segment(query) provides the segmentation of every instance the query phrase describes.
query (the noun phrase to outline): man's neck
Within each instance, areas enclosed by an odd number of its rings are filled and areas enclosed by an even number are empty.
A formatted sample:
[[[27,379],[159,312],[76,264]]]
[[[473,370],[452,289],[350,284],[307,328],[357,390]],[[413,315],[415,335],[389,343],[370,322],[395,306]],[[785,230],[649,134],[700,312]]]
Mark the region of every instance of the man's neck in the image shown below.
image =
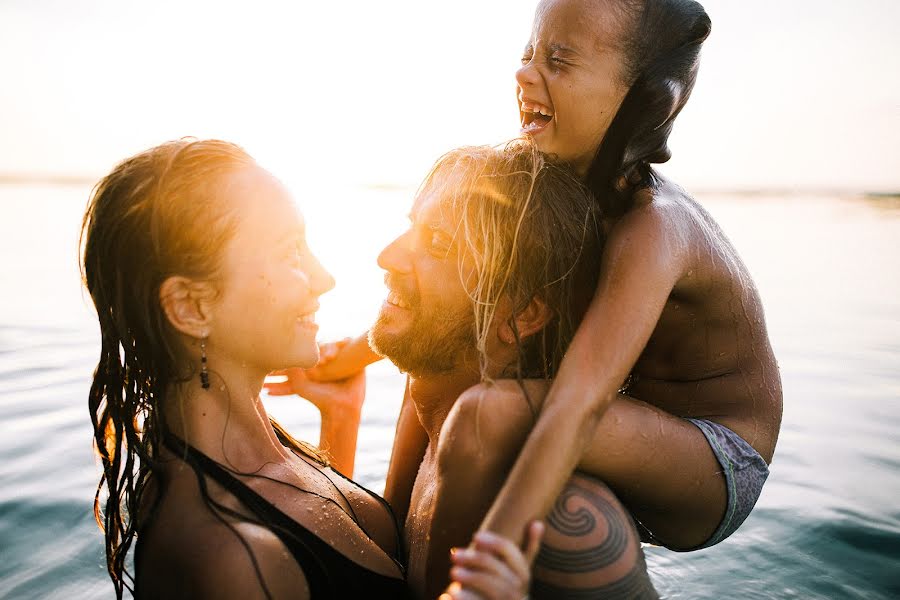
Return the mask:
[[[452,372],[438,375],[410,375],[409,382],[409,394],[416,408],[419,419],[429,438],[429,442],[433,447],[437,442],[440,431],[454,403],[461,393],[481,380],[477,371],[466,368],[461,368]]]

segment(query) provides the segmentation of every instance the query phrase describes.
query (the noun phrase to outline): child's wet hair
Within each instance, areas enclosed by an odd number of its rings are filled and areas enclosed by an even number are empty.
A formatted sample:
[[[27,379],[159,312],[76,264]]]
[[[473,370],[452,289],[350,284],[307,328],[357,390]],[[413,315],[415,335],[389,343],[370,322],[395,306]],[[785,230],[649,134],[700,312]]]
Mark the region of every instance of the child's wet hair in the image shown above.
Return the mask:
[[[600,201],[607,216],[618,216],[630,208],[634,188],[630,185],[621,186],[620,181],[648,185],[655,181],[650,164],[666,162],[671,156],[667,142],[676,118],[686,103],[693,89],[698,71],[700,50],[711,29],[710,19],[701,5],[694,0],[609,0],[609,4],[627,15],[622,47],[625,63],[621,76],[628,91],[597,152],[586,177],[587,185]]]

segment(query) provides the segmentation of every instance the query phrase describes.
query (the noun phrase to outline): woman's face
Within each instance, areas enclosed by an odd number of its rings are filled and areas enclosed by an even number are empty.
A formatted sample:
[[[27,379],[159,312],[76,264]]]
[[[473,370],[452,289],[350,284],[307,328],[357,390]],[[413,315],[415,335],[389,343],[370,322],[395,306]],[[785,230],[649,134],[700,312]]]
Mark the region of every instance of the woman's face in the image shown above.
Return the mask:
[[[249,168],[229,176],[223,201],[228,202],[235,229],[233,237],[226,246],[218,286],[218,295],[213,305],[213,321],[207,343],[210,356],[210,368],[214,369],[213,352],[219,361],[232,362],[232,367],[256,369],[263,374],[275,369],[291,366],[311,367],[319,360],[314,316],[319,306],[319,296],[333,287],[334,281],[311,252],[306,241],[304,221],[283,185],[270,174],[259,168]]]
[[[613,16],[607,0],[543,0],[537,8],[531,36],[523,54],[522,66],[516,73],[518,99],[522,131],[533,138],[541,151],[554,154],[573,165],[581,175],[585,174],[627,90],[621,81],[624,63],[622,51],[623,18]]]

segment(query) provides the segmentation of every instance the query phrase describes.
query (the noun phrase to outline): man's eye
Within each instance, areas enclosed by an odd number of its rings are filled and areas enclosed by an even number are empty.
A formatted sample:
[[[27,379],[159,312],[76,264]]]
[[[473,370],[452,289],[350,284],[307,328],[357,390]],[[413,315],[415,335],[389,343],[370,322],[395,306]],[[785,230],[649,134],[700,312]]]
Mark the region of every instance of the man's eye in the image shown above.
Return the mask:
[[[430,242],[430,246],[431,250],[444,253],[448,252],[451,246],[451,242],[448,236],[442,232],[438,231],[434,231],[431,235]]]

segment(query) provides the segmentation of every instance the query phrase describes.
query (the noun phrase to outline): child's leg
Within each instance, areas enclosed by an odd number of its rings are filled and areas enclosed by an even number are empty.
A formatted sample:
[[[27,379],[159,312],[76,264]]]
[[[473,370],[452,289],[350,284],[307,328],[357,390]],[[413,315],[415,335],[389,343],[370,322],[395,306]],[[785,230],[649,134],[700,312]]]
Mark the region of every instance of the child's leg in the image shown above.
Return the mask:
[[[645,529],[651,533],[655,542],[676,549],[691,549],[705,544],[717,531],[728,513],[730,502],[725,471],[703,431],[692,422],[672,415],[644,402],[620,395],[612,403],[599,423],[593,440],[577,468],[605,482]],[[474,388],[463,395],[461,401],[478,403],[486,413],[501,416],[511,431],[507,444],[491,444],[492,452],[510,452],[513,460],[533,424],[530,410],[518,384],[513,381],[499,381],[492,385]],[[538,412],[550,382],[528,381],[529,398]]]

